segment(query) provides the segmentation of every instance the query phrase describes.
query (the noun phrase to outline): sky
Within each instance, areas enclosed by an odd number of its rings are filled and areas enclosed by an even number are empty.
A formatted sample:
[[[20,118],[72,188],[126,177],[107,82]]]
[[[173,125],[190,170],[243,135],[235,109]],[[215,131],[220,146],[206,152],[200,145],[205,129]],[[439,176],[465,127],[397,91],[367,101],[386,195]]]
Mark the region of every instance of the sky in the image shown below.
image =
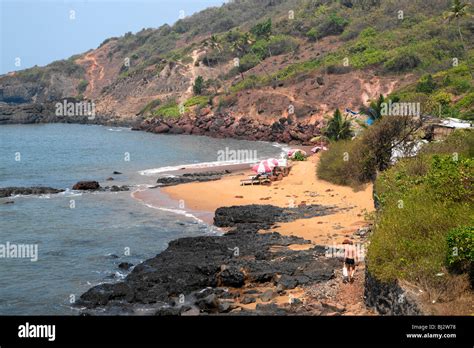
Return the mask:
[[[108,37],[121,36],[127,32],[135,33],[144,28],[156,28],[165,23],[171,24],[178,20],[183,10],[185,17],[210,6],[220,6],[225,0],[0,0],[0,74],[28,68],[35,65],[44,66],[56,60],[68,58],[73,55],[84,52],[97,47]]]

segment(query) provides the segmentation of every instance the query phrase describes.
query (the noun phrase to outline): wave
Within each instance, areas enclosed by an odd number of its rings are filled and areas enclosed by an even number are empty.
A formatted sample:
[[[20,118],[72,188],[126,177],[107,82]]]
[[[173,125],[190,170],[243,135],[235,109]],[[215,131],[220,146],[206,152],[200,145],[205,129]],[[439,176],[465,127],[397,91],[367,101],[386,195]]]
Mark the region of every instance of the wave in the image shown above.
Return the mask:
[[[142,203],[146,206],[150,208],[173,213],[187,217],[192,219],[198,222],[199,223],[205,224],[203,220],[200,219],[194,215],[184,210],[178,209],[168,208],[155,206],[151,204],[147,203]]]
[[[139,171],[139,175],[150,176],[166,172],[170,172],[177,171],[183,169],[197,169],[210,168],[230,166],[232,165],[247,164],[249,165],[257,163],[258,161],[253,160],[251,161],[224,161],[204,162],[192,164],[185,164],[173,166],[169,166],[161,167]]]

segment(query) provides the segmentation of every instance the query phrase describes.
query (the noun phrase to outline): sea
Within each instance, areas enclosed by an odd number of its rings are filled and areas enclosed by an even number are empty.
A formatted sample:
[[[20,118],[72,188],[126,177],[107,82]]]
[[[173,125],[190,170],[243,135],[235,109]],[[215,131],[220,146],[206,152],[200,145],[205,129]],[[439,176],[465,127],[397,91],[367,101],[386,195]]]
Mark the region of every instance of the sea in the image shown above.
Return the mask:
[[[0,125],[0,187],[18,186],[22,187],[43,186],[64,189],[64,193],[43,195],[0,198],[0,315],[77,315],[79,310],[73,305],[80,295],[95,285],[120,281],[130,272],[118,268],[119,263],[126,262],[136,265],[166,249],[169,241],[183,237],[218,234],[218,230],[195,217],[183,209],[161,209],[133,199],[132,192],[155,186],[157,177],[173,169],[213,167],[236,162],[233,158],[222,160],[223,153],[252,151],[261,159],[278,156],[284,148],[281,144],[183,135],[160,135],[133,131],[129,129],[90,125],[60,124],[43,124],[39,125]],[[101,186],[126,185],[131,186],[130,192],[79,192],[71,189],[75,183],[84,180],[100,181]],[[13,246],[24,251],[22,258],[6,251]],[[114,171],[123,173],[114,176]],[[115,181],[107,181],[112,176]]]

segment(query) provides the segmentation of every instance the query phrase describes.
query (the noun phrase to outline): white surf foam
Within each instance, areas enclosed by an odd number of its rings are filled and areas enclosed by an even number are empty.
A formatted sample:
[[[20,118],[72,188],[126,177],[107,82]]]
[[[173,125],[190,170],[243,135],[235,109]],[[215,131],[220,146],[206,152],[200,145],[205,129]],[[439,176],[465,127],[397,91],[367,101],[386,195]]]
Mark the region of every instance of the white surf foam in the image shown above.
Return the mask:
[[[192,164],[185,164],[173,166],[168,166],[150,169],[144,170],[138,173],[145,176],[150,176],[155,175],[161,173],[168,172],[177,171],[181,169],[197,169],[218,167],[242,164],[248,164],[249,166],[258,162],[259,161],[217,161],[213,162],[204,162]]]

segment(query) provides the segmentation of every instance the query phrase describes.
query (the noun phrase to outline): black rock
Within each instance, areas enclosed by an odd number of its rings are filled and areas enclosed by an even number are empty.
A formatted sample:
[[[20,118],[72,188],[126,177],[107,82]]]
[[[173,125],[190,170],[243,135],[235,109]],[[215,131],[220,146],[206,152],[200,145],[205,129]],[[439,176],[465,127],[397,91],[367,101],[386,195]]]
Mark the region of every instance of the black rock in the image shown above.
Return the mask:
[[[116,171],[115,172],[114,170],[113,175],[120,175],[123,173]]]
[[[100,186],[98,182],[96,181],[80,181],[73,186],[73,190],[89,190],[91,191],[100,189]]]
[[[258,297],[263,301],[261,302],[267,302],[271,300],[275,295],[276,294],[272,291],[274,290],[268,289],[270,290],[267,290]]]
[[[108,310],[113,311],[119,302],[122,307],[161,302],[170,303],[178,296],[182,294],[188,299],[195,299],[196,304],[204,313],[218,313],[219,300],[233,297],[226,291],[218,286],[243,287],[248,282],[254,285],[271,283],[280,276],[279,280],[290,282],[292,278],[304,280],[308,284],[327,281],[334,276],[334,270],[340,267],[339,261],[325,256],[325,250],[322,246],[300,251],[283,248],[275,250],[274,246],[287,246],[293,244],[307,244],[304,239],[292,236],[283,236],[276,232],[270,233],[258,233],[263,228],[268,227],[272,223],[259,223],[254,213],[249,214],[246,219],[244,212],[256,212],[263,214],[270,212],[271,216],[266,221],[278,219],[290,219],[296,216],[302,216],[310,212],[317,214],[329,214],[331,210],[327,207],[297,208],[289,210],[271,206],[243,206],[230,209],[222,209],[222,221],[234,224],[234,229],[221,236],[206,236],[182,238],[170,242],[167,249],[156,256],[134,267],[124,281],[112,284],[102,284],[94,287],[82,295],[78,304],[90,309],[103,306]],[[234,249],[239,247],[239,255],[234,255]],[[262,253],[262,258],[255,258],[256,253]],[[283,215],[276,215],[279,210]]]
[[[132,267],[133,267],[133,263],[123,262],[118,265],[118,267],[119,269],[128,270]]]
[[[219,305],[219,302],[217,297],[215,294],[211,294],[197,301],[196,304],[201,310],[206,311],[211,311],[217,309]]]
[[[224,286],[228,286],[238,288],[242,287],[244,284],[245,275],[238,269],[234,267],[228,267],[220,273],[219,277],[222,285]]]
[[[180,176],[166,177],[162,177],[157,180],[157,183],[162,187],[172,186],[180,184],[195,182],[204,182],[220,180],[222,176],[230,172],[226,170],[224,171],[212,171],[208,172],[188,173],[184,174]]]
[[[4,188],[0,188],[0,198],[13,196],[16,195],[31,195],[52,194],[56,194],[65,191],[61,189],[56,189],[48,187],[6,187]]]
[[[256,299],[254,297],[248,296],[244,296],[240,302],[243,304],[248,304],[256,302]]]
[[[281,286],[281,290],[292,289],[294,289],[298,284],[298,282],[296,278],[291,276],[286,275],[282,275],[276,284]]]

